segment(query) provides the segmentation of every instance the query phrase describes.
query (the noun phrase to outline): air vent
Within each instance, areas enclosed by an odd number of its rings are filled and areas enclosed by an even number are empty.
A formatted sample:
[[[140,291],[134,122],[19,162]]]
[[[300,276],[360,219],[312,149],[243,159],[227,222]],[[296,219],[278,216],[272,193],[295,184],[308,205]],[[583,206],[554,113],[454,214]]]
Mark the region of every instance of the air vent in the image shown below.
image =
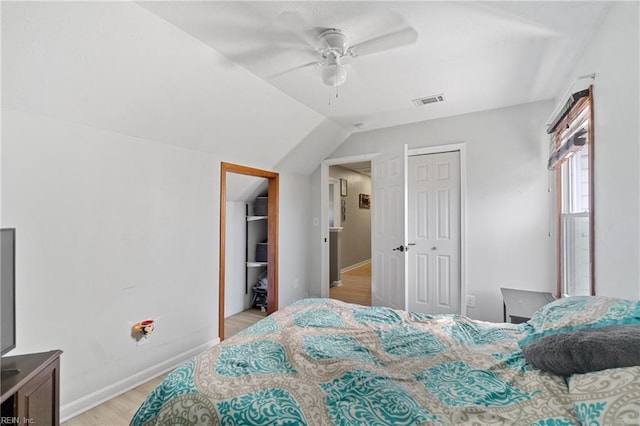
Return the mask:
[[[417,106],[421,106],[436,103],[444,102],[445,100],[444,94],[438,94],[436,95],[435,95],[419,98],[412,100],[413,104]]]

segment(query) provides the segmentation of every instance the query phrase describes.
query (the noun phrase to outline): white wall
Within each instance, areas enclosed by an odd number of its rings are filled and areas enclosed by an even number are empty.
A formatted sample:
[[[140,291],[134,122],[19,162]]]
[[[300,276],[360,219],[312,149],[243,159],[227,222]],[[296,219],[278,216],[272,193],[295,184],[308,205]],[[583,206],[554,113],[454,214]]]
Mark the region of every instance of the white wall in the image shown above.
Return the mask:
[[[309,276],[308,289],[310,297],[321,297],[324,291],[328,296],[328,289],[322,290],[327,287],[327,282],[322,282],[321,257],[321,253],[328,242],[329,234],[325,235],[323,233],[320,224],[321,215],[324,214],[321,208],[321,188],[322,184],[320,167],[318,167],[309,178],[309,186],[307,191],[310,195],[310,200],[308,204],[310,209],[310,221],[306,231],[309,236],[307,243],[309,270]]]
[[[636,2],[614,2],[582,58],[571,74],[566,86],[568,87],[576,77],[596,72],[594,84],[594,158],[595,244],[596,294],[614,297],[640,299],[640,168],[640,130],[639,126],[640,108],[639,64],[640,40],[639,28],[640,4]]]
[[[376,152],[387,146],[407,143],[410,148],[415,148],[464,142],[467,150],[467,197],[466,201],[467,259],[467,293],[476,295],[476,308],[468,308],[468,316],[484,320],[502,321],[502,301],[500,287],[550,291],[555,290],[555,266],[549,254],[555,242],[548,235],[550,228],[547,158],[547,141],[544,124],[553,107],[552,101],[529,104],[353,134],[330,157],[334,158]]]
[[[226,203],[225,259],[226,263],[225,268],[225,305],[224,314],[225,318],[243,311],[251,307],[252,295],[251,287],[256,283],[249,283],[249,291],[246,295],[246,262],[245,258],[246,242],[246,202],[228,201]]]
[[[318,259],[309,258],[309,231],[311,211],[310,207],[311,201],[309,192],[310,180],[309,176],[293,173],[280,173],[279,244],[279,307],[282,308],[302,298],[309,296],[309,281],[311,265],[319,263]]]
[[[219,197],[219,160],[210,155],[89,127],[11,110],[3,110],[2,147],[2,227],[17,227],[17,328],[18,344],[14,354],[62,349],[61,384],[61,405],[69,403],[168,360],[214,342],[217,337],[217,253]],[[148,318],[157,320],[156,329],[148,345],[137,347],[131,336],[131,327],[137,322]]]

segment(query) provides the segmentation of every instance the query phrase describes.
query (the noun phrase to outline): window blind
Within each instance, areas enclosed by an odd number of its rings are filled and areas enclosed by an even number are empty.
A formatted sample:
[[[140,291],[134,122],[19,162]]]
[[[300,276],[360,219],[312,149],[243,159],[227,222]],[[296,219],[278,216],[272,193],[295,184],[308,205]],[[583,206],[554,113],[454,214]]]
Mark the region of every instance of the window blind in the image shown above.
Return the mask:
[[[547,130],[547,133],[551,135],[549,152],[548,169],[553,169],[571,153],[577,151],[587,144],[589,139],[590,101],[591,97],[590,95],[591,87],[572,94],[565,105],[560,111]]]

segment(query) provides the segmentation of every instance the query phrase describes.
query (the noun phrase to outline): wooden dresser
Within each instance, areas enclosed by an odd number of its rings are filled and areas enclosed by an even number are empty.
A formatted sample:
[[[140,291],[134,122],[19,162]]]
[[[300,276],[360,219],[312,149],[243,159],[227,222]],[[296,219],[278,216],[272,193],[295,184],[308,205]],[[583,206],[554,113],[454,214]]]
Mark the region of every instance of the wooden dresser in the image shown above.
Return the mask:
[[[46,352],[29,354],[6,357],[2,357],[1,398],[1,414],[5,423],[20,424],[59,425],[60,356],[63,351],[57,350]]]

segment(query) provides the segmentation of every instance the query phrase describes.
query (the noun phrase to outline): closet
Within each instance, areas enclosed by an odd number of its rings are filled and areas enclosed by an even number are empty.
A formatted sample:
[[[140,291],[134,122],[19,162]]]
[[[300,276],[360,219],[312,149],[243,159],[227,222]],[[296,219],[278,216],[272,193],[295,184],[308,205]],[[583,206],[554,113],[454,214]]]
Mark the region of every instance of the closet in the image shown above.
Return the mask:
[[[247,181],[247,185],[251,185],[244,195],[239,194],[232,199],[226,201],[226,226],[225,287],[225,317],[231,316],[254,308],[266,311],[268,307],[267,301],[268,271],[268,229],[269,223],[267,207],[268,202],[266,184],[264,179],[254,178],[252,182]]]
[[[247,203],[245,208],[246,216],[246,250],[245,257],[246,263],[245,290],[246,294],[252,293],[252,300],[251,305],[256,308],[266,311],[267,307],[268,261],[268,240],[267,236],[268,226],[268,196],[260,196],[255,199],[253,203]]]
[[[248,311],[254,314],[261,309],[263,314],[269,314],[278,310],[278,233],[279,177],[278,173],[230,163],[222,162],[220,184],[220,222],[219,315],[219,336],[222,341],[225,335],[225,318]]]

